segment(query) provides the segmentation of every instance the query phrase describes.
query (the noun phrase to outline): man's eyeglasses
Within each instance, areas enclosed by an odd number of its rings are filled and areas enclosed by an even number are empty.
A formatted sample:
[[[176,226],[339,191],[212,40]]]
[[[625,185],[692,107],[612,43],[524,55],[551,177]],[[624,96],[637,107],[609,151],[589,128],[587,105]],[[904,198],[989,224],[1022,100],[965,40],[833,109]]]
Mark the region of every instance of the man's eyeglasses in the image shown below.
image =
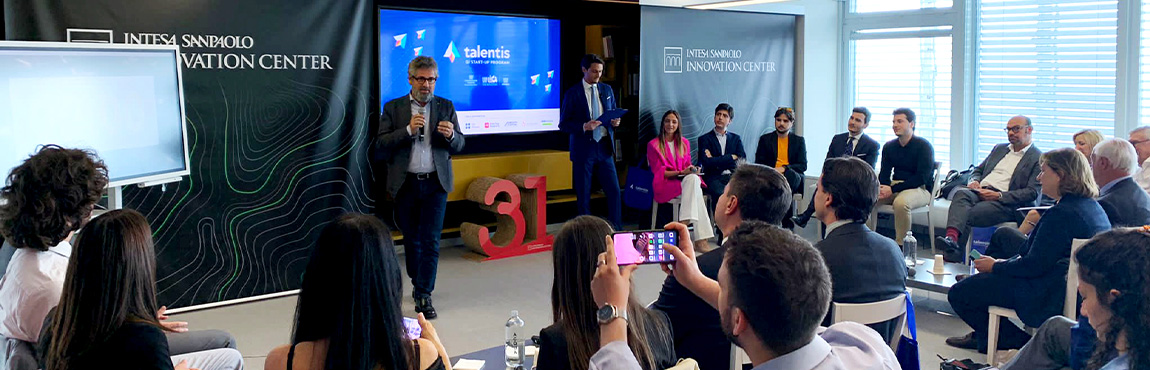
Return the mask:
[[[1012,133],[1017,133],[1021,132],[1024,128],[1029,127],[1029,125],[1018,125],[1020,126],[1009,127],[1005,128],[1004,131]]]
[[[437,77],[416,77],[414,76],[410,78],[412,79],[419,83],[435,83],[437,79]]]
[[[1142,140],[1129,140],[1132,146],[1136,146],[1136,145],[1150,141],[1150,139],[1144,139]]]

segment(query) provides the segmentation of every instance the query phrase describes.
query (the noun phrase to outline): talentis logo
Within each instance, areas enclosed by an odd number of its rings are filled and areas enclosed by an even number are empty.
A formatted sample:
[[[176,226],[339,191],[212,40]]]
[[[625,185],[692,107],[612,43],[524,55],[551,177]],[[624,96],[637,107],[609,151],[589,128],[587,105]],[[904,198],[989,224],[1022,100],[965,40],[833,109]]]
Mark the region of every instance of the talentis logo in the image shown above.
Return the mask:
[[[413,47],[414,54],[415,56],[419,56],[421,54],[423,47],[415,47],[414,49]]]
[[[424,35],[426,31],[427,30],[418,30],[417,32],[416,30],[417,38],[417,39],[421,39],[420,40],[424,39]]]
[[[454,63],[455,59],[459,56],[459,52],[455,46],[453,41],[449,43],[449,44],[445,53],[443,57],[449,58],[450,62]]]
[[[395,41],[395,47],[405,48],[407,35],[406,33],[398,35],[397,35],[393,37]]]

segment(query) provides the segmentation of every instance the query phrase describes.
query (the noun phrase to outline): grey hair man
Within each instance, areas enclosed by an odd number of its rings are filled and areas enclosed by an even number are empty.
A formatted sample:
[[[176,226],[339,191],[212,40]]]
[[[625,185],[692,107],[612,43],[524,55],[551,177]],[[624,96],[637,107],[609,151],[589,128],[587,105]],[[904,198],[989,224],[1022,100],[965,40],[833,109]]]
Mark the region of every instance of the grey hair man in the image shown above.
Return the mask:
[[[1099,197],[1097,199],[1114,227],[1139,226],[1150,224],[1150,195],[1139,186],[1132,177],[1139,169],[1137,152],[1134,146],[1125,140],[1117,139],[1108,139],[1101,142],[1094,147],[1090,160],[1095,181],[1100,185]]]

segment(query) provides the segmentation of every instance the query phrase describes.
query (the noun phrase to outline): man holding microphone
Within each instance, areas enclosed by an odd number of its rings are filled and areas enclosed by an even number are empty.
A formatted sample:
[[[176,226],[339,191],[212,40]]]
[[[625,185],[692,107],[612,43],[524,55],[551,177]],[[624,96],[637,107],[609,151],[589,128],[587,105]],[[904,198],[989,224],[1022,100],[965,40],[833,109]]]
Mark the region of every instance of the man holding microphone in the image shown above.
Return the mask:
[[[439,244],[448,193],[453,190],[453,175],[449,157],[461,151],[465,142],[454,106],[450,100],[433,95],[438,75],[437,63],[430,56],[420,56],[413,59],[408,66],[409,82],[412,87],[410,94],[390,101],[384,105],[375,146],[376,156],[387,164],[386,192],[396,201],[395,218],[402,233],[407,274],[412,281],[416,311],[431,319],[438,317],[430,299],[435,283],[439,253]]]

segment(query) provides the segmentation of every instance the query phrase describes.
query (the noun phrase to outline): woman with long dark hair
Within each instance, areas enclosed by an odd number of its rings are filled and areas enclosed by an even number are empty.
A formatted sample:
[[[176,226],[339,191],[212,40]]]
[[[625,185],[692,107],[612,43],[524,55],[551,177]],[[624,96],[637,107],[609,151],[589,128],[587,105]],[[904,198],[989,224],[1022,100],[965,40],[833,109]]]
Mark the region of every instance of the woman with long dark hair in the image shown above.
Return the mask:
[[[305,271],[299,294],[292,343],[272,350],[266,360],[264,368],[278,370],[320,369],[363,370],[383,369],[392,370],[451,369],[449,358],[433,326],[420,313],[418,320],[422,330],[421,339],[409,340],[406,336],[401,305],[403,293],[401,270],[388,228],[377,217],[361,214],[345,214],[322,230]]]
[[[1087,369],[1118,370],[1150,370],[1150,236],[1144,228],[1130,230],[1115,230],[1099,235],[1082,247],[1074,256],[1078,263],[1079,281],[1079,292],[1083,298],[1081,312],[1095,329],[1100,343],[1096,346],[1094,355],[1087,364]]]
[[[132,210],[116,210],[97,217],[84,227],[70,259],[61,297],[48,328],[48,335],[43,338],[45,369],[53,370],[97,369],[111,367],[130,369],[186,369],[190,366],[205,369],[237,369],[242,367],[242,357],[236,349],[224,348],[171,357],[165,332],[172,331],[160,323],[156,316],[160,306],[156,303],[155,259],[150,226],[141,214]]]
[[[537,366],[538,370],[587,370],[590,358],[599,348],[599,324],[595,315],[601,304],[595,302],[591,293],[591,281],[595,272],[599,254],[606,251],[606,237],[614,231],[605,220],[592,216],[579,216],[565,223],[555,237],[553,247],[554,277],[551,295],[554,324],[541,331]],[[660,370],[675,365],[676,358],[667,317],[661,312],[646,308],[637,301],[635,294],[631,294],[626,308],[628,345],[637,357],[644,370]]]
[[[649,166],[653,174],[652,192],[654,200],[659,203],[666,203],[679,196],[679,219],[674,221],[695,225],[694,239],[704,241],[714,236],[713,226],[709,215],[709,210],[703,197],[701,173],[698,167],[692,165],[691,147],[689,141],[681,135],[681,118],[676,110],[668,110],[662,117],[659,136],[651,140],[647,145],[647,157]]]

